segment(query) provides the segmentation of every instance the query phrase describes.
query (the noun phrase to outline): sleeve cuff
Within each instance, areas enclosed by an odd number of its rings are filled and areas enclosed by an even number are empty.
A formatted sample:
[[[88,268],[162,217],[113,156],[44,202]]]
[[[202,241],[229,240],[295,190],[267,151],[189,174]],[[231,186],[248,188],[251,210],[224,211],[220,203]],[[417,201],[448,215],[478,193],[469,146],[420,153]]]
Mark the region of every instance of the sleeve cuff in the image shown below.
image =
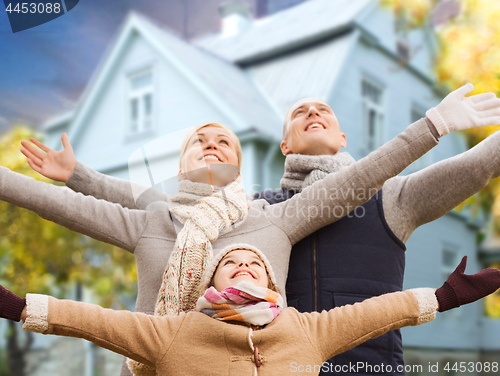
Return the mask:
[[[417,325],[419,325],[434,320],[436,316],[436,312],[438,308],[438,303],[437,298],[435,294],[435,289],[429,288],[419,288],[415,289],[410,290],[415,296],[419,305],[420,315],[418,319]]]
[[[71,188],[74,192],[84,192],[88,191],[88,184],[92,181],[90,176],[87,170],[87,166],[77,161],[77,163],[74,170],[65,183],[67,187]]]
[[[450,131],[447,125],[445,120],[440,114],[437,110],[436,108],[431,108],[426,112],[426,116],[431,123],[433,124],[437,131],[440,137],[447,135]]]
[[[45,295],[31,294],[27,294],[26,299],[26,305],[27,311],[26,318],[23,324],[23,329],[29,331],[40,333],[44,333],[48,331],[49,327],[48,319],[49,303],[49,297]]]

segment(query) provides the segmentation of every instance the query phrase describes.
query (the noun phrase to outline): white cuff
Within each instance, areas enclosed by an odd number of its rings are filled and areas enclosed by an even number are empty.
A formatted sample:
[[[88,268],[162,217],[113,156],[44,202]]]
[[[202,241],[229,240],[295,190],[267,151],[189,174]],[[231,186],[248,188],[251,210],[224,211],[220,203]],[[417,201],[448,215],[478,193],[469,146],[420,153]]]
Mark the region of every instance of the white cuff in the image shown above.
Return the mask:
[[[441,137],[446,135],[451,132],[450,131],[450,130],[446,124],[446,123],[445,119],[444,119],[436,108],[431,108],[426,112],[426,116],[431,122],[435,127],[437,131]]]
[[[435,289],[431,288],[419,288],[415,289],[409,289],[415,296],[419,305],[420,313],[417,325],[419,325],[434,320],[436,316],[436,312],[438,308],[438,303],[437,298],[435,294]]]
[[[49,304],[49,297],[45,295],[31,294],[26,294],[26,304],[27,312],[26,319],[23,324],[23,329],[29,331],[40,333],[45,333],[49,328],[48,318]]]

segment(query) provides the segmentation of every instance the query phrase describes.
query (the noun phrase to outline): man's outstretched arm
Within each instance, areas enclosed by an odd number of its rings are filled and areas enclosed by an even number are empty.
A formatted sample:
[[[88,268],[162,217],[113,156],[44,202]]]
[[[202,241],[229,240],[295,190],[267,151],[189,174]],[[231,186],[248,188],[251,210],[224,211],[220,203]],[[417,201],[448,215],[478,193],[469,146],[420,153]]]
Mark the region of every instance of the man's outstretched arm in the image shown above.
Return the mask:
[[[442,216],[487,185],[490,180],[500,176],[500,132],[496,132],[473,148],[461,154],[434,164],[422,170],[404,177],[396,177],[386,182],[383,189],[383,208],[388,225],[399,239],[406,242],[414,230],[418,227]]]

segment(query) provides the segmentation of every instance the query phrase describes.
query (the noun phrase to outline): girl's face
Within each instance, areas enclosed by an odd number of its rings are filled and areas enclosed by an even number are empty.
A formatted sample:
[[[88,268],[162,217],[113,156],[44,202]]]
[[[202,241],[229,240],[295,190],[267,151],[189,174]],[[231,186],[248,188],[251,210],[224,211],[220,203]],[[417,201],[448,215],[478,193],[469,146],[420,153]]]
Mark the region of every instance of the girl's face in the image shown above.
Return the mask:
[[[238,158],[235,144],[226,130],[218,127],[208,126],[201,129],[190,138],[185,152],[181,162],[181,168],[180,172],[186,179],[194,181],[199,181],[199,171],[206,171],[207,165],[230,165],[238,167]],[[228,171],[233,171],[236,169],[232,168]]]
[[[220,261],[213,278],[213,284],[217,291],[221,291],[228,287],[236,285],[238,282],[247,281],[252,283],[259,287],[263,287],[267,288],[269,284],[267,272],[264,263],[256,253],[248,250],[238,249],[230,252]]]

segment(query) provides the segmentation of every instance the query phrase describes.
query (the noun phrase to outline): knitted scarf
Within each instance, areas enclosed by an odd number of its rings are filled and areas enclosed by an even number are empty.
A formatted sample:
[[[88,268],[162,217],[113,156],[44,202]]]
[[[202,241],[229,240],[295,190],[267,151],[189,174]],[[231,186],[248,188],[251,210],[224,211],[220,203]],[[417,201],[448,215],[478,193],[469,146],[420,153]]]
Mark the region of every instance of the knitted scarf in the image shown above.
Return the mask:
[[[212,192],[206,189],[208,185],[185,181],[182,191],[170,199],[182,204],[171,209],[172,213],[184,226],[177,236],[176,242],[165,271],[155,310],[155,315],[176,315],[181,312],[188,312],[195,309],[197,300],[204,293],[198,290],[203,272],[213,256],[211,242],[216,240],[221,232],[228,230],[231,225],[244,219],[248,212],[248,205],[246,193],[238,183],[234,182],[222,189]]]
[[[223,188],[214,187],[206,184],[194,183],[184,179],[179,186],[179,193],[170,197],[171,201],[180,204],[170,209],[171,213],[184,225],[178,235],[164,273],[155,309],[155,316],[173,315],[194,310],[198,299],[204,293],[198,289],[203,273],[213,256],[211,243],[217,239],[220,233],[229,229],[231,225],[244,219],[248,212],[248,205],[246,193],[235,181]],[[128,364],[130,370],[137,376],[156,375],[156,370],[143,364],[129,359]]]
[[[299,192],[311,185],[315,182],[324,178],[327,174],[336,172],[345,167],[350,165],[355,162],[354,158],[347,152],[343,152],[333,155],[320,155],[314,156],[297,154],[293,154],[286,156],[285,165],[285,172],[280,182],[281,188]]]
[[[213,286],[206,290],[204,295],[198,299],[196,310],[216,319],[226,321],[236,321],[245,322],[254,325],[261,326],[269,323],[277,317],[283,308],[283,299],[280,294],[264,287],[259,287],[249,282],[243,281],[220,292],[217,291]]]

